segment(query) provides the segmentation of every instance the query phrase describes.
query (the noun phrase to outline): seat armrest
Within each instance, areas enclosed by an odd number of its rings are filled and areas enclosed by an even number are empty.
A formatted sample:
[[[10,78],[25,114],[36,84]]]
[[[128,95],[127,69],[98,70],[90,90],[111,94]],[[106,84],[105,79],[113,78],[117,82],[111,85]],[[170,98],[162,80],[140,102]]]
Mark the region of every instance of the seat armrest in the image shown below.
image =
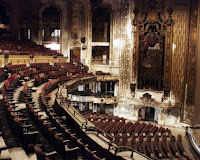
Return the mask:
[[[55,130],[56,130],[56,127],[53,127],[50,129]]]
[[[32,124],[27,124],[29,125],[22,125],[23,128],[28,128],[32,127]]]
[[[63,140],[64,143],[70,142],[70,140]]]
[[[63,135],[63,133],[58,133],[55,135],[59,136]]]
[[[72,148],[68,148],[64,151],[72,151],[79,150],[79,147],[76,147]]]
[[[34,135],[40,133],[37,131],[27,131],[27,132],[23,134],[27,135]]]
[[[62,123],[60,124],[64,127],[66,127],[66,124],[62,124]]]
[[[44,123],[48,124],[46,125],[50,125],[53,124],[49,121]],[[47,120],[48,120],[48,119],[47,118]]]
[[[53,152],[45,153],[45,156],[48,157],[56,155],[58,153],[55,151],[51,151]]]
[[[98,151],[90,151],[94,154]]]
[[[24,118],[22,119],[18,120],[21,122],[28,122],[28,118]]]

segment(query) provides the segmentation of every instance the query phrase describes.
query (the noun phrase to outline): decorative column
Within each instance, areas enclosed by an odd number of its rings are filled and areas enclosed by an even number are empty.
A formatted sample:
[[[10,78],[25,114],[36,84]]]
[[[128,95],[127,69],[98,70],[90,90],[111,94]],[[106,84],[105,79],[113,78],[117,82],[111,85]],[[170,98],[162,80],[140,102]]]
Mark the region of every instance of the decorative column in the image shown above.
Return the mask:
[[[39,14],[38,23],[39,21],[38,26],[38,44],[40,44],[41,46],[42,42],[42,15],[43,9],[40,9]]]
[[[200,111],[200,99],[199,101],[200,95],[200,82],[199,84],[200,76],[200,33],[199,35],[200,29],[200,1],[197,0],[195,1],[190,5],[197,5],[192,7],[195,7],[194,11],[192,12],[196,13],[193,15],[192,13],[191,15],[195,16],[196,19],[197,17],[196,23],[194,19],[194,22],[193,31],[196,31],[196,39],[197,41],[196,46],[197,44],[196,53],[195,51],[196,55],[196,56],[193,57],[193,61],[195,61],[196,66],[195,89],[196,89],[195,94],[195,102],[194,100],[195,105],[194,112],[194,116],[193,116],[194,118],[193,123],[196,124],[200,124],[200,115],[199,117]],[[198,28],[196,30],[195,25],[195,23]]]
[[[199,91],[196,89],[200,87],[199,84],[199,80],[197,80],[198,75],[196,74],[200,72],[196,69],[200,67],[196,65],[199,64],[198,60],[199,56],[198,49],[198,40],[199,36],[198,32],[199,20],[198,13],[199,13],[198,9],[199,3],[198,5],[198,0],[191,0],[190,3],[190,21],[189,40],[189,48],[188,57],[187,76],[187,83],[186,81],[187,89],[187,95],[185,113],[185,120],[186,122],[191,124],[194,123],[200,123],[199,113],[200,111],[198,104],[199,104],[199,97],[196,97],[199,95]]]
[[[118,27],[116,31],[118,32],[119,36],[118,43],[120,55],[120,60],[119,87],[120,85],[119,91],[119,95],[121,95],[121,97],[130,97],[130,84],[132,80],[132,57],[131,59],[133,52],[133,44],[132,27],[133,27],[131,23],[133,14],[132,10],[133,8],[133,2],[129,0],[121,0],[117,7],[117,23]]]
[[[61,46],[61,53],[66,57],[68,57],[68,61],[70,60],[69,57],[69,49],[68,45],[69,37],[68,39],[69,32],[68,34],[69,30],[69,26],[68,23],[69,19],[68,14],[68,10],[67,12],[68,7],[70,7],[68,3],[65,1],[63,1],[61,13],[61,17],[60,21],[61,25],[60,26],[61,34],[61,38],[60,42]]]

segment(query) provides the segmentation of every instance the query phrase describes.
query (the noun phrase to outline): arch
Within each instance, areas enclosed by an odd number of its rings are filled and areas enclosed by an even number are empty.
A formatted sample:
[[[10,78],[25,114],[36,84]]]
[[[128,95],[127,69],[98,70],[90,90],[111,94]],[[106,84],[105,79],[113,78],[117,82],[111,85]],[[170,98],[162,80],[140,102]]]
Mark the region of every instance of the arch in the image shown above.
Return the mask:
[[[58,12],[59,10],[60,14],[60,30],[61,28],[60,33],[61,31],[60,35],[61,33],[60,40],[61,38],[60,45],[62,44],[62,31],[61,27],[62,29],[63,20],[62,16],[64,11],[64,5],[60,5],[56,3],[45,3],[47,4],[43,4],[39,10],[39,15],[38,13],[39,17],[39,24],[38,39],[38,43],[41,44],[42,44],[42,16],[43,10],[44,12],[46,8],[56,8]]]
[[[46,4],[42,5],[42,6],[39,11],[39,18],[40,16],[38,38],[40,44],[43,44],[43,42],[48,42],[44,44],[48,45],[47,46],[54,50],[54,49],[60,52],[62,48],[62,28],[63,20],[62,15],[63,9],[59,3],[49,3],[51,4]],[[58,19],[55,17],[54,16],[54,21],[50,21],[48,22],[53,22],[48,25],[47,25],[48,23],[43,22],[45,13],[50,11],[54,11],[52,12],[58,13]],[[51,33],[55,34],[54,35],[54,37],[51,36]],[[46,32],[44,36],[43,38],[43,32]],[[49,16],[45,16],[48,19]],[[52,41],[55,44],[51,44]],[[50,9],[52,10],[47,10]],[[51,14],[54,15],[56,14]],[[54,23],[57,22],[59,23]]]

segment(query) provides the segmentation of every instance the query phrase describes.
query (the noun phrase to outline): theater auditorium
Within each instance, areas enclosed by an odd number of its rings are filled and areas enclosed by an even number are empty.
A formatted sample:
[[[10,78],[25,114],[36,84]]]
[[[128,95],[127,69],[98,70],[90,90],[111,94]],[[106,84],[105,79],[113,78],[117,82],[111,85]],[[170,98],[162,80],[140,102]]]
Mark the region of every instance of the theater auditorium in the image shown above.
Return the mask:
[[[0,160],[200,160],[200,0],[0,0]]]

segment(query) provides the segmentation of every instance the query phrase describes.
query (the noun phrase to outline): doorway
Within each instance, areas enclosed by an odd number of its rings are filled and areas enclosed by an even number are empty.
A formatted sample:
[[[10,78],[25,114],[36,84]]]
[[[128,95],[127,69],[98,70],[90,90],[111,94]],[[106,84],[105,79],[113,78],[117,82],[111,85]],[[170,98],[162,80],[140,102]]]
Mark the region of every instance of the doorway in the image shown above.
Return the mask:
[[[80,51],[81,53],[80,48],[74,48],[76,49],[71,49],[70,52],[70,62],[80,62]]]
[[[138,120],[144,121],[148,121],[155,122],[155,108],[151,107],[141,107],[138,111]]]

